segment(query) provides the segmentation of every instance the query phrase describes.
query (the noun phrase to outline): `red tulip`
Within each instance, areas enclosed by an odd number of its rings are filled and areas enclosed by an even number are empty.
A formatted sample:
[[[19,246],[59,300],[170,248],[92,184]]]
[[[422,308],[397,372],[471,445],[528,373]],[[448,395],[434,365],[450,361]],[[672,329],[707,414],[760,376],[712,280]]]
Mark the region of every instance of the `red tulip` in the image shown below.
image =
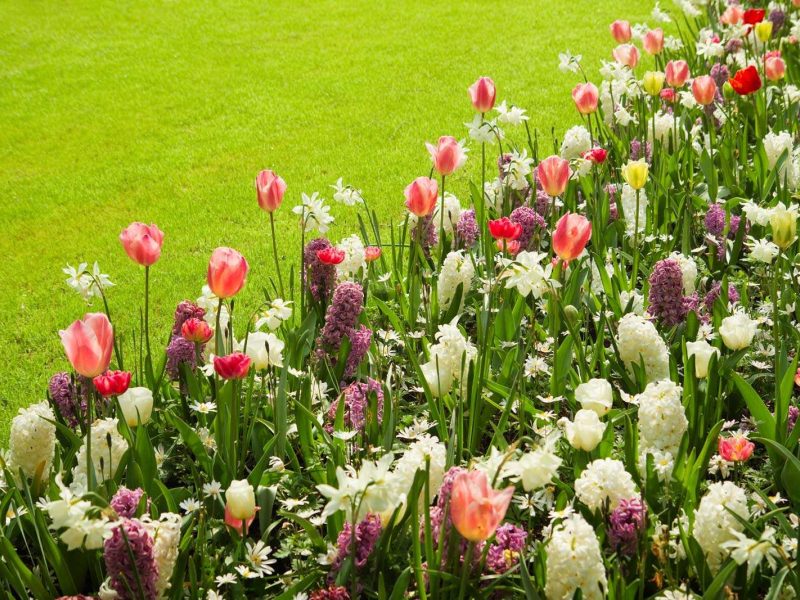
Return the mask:
[[[67,356],[74,370],[85,377],[94,378],[107,370],[110,363],[113,346],[113,328],[105,313],[88,313],[83,318],[72,323],[66,330],[60,331],[61,340]]]
[[[665,79],[667,84],[672,87],[678,88],[683,86],[689,77],[690,75],[689,67],[687,62],[683,60],[674,60],[668,62],[665,68]]]
[[[615,20],[610,26],[610,32],[618,44],[622,44],[630,41],[632,34],[631,26],[627,20]]]
[[[472,103],[475,109],[481,113],[485,113],[492,109],[495,103],[496,93],[495,85],[492,79],[488,77],[480,77],[477,81],[468,88]]]
[[[756,67],[752,65],[738,71],[734,76],[729,79],[729,82],[736,93],[743,96],[754,93],[761,88],[762,82]]]
[[[634,69],[638,63],[639,57],[639,52],[637,47],[631,44],[623,44],[618,46],[612,51],[612,55],[615,61],[632,69]]]
[[[537,167],[537,177],[547,195],[554,197],[558,196],[564,193],[569,180],[570,174],[569,162],[556,155],[553,155],[543,160]]]
[[[234,249],[226,247],[219,247],[213,251],[208,267],[207,276],[208,284],[213,293],[219,298],[228,298],[237,294],[244,286],[249,267],[245,258]]]
[[[143,266],[149,266],[155,263],[159,259],[163,242],[164,234],[156,225],[152,224],[148,226],[140,222],[135,222],[130,224],[127,228],[123,230],[119,237],[120,241],[129,257],[134,261]]]
[[[376,260],[381,256],[382,252],[381,248],[376,246],[369,246],[365,248],[365,262],[372,262]]]
[[[552,237],[553,248],[556,254],[566,263],[570,262],[579,256],[583,251],[591,237],[592,225],[584,216],[567,212],[557,222],[556,229]]]
[[[643,36],[642,41],[643,47],[645,51],[652,55],[658,55],[663,51],[664,45],[664,31],[660,28],[650,30]]]
[[[225,356],[214,356],[214,368],[216,373],[223,379],[244,379],[248,374],[251,361],[250,357],[241,352],[234,352]]]
[[[737,5],[730,5],[720,17],[720,21],[722,24],[731,25],[741,23],[744,17],[744,9]]]
[[[435,207],[438,195],[438,185],[435,180],[425,177],[418,177],[410,184],[405,189],[406,206],[409,211],[418,217],[422,218],[431,214]]]
[[[765,9],[749,9],[744,11],[743,16],[743,23],[747,25],[754,25],[764,20],[766,13]]]
[[[660,92],[659,96],[662,100],[668,103],[674,103],[676,99],[676,94],[674,88],[665,88]]]
[[[100,375],[96,376],[93,380],[94,385],[99,394],[104,397],[117,396],[121,395],[128,389],[132,376],[130,372],[116,370],[114,371],[107,371]]]
[[[265,211],[270,213],[275,211],[281,205],[286,189],[286,184],[283,179],[270,170],[262,170],[258,175],[255,182],[257,193],[257,198],[259,206]]]
[[[718,450],[723,459],[730,462],[743,462],[748,460],[752,454],[755,448],[755,444],[747,439],[747,437],[741,434],[736,434],[730,437],[720,437],[718,441]]]
[[[514,491],[513,485],[508,487],[501,491],[492,490],[487,474],[483,471],[476,470],[459,474],[454,481],[450,498],[450,512],[453,523],[460,534],[466,539],[473,542],[485,541],[493,535],[505,516]]]
[[[582,153],[581,157],[592,162],[596,164],[602,164],[606,161],[607,155],[607,151],[603,148],[599,147],[595,147]]]
[[[692,92],[696,101],[701,105],[705,106],[711,104],[715,98],[717,90],[717,86],[713,78],[708,75],[704,75],[694,78],[692,84]]]
[[[598,89],[594,84],[590,83],[576,85],[572,92],[572,97],[577,109],[580,114],[585,115],[592,114],[597,110],[598,104]]]
[[[785,75],[786,69],[786,65],[783,59],[779,56],[768,56],[765,61],[765,74],[768,80],[775,82],[781,80]]]
[[[434,168],[442,175],[449,175],[465,163],[466,157],[464,150],[456,139],[451,136],[441,136],[436,146],[426,142],[426,146],[430,154],[434,164]]]
[[[240,535],[244,532],[250,531],[248,530],[254,520],[255,516],[242,520],[236,519],[232,514],[230,508],[226,505],[224,513],[224,523],[234,530]],[[256,513],[261,507],[256,506]]]
[[[316,252],[317,257],[323,264],[332,265],[336,265],[342,263],[345,257],[345,253],[344,251],[333,246],[330,246]]]
[[[488,225],[489,231],[492,236],[497,242],[498,249],[502,250],[506,249],[510,250],[516,246],[517,250],[519,246],[518,242],[514,247],[513,242],[522,234],[522,225],[511,221],[507,216],[496,220],[489,220]],[[511,251],[515,254],[517,252]]]
[[[214,332],[206,321],[195,317],[187,319],[182,325],[181,330],[182,337],[188,341],[198,344],[204,344],[210,340],[213,336]]]

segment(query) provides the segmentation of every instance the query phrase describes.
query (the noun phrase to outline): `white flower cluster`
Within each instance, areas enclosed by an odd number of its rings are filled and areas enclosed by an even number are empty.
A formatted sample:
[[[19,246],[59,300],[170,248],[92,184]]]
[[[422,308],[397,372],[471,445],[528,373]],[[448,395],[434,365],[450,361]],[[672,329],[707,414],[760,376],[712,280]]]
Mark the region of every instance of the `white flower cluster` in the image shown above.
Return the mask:
[[[110,537],[116,522],[111,520],[88,501],[75,494],[62,483],[61,475],[57,474],[55,481],[60,491],[60,497],[56,500],[43,503],[42,507],[49,515],[51,522],[50,528],[54,531],[62,531],[60,538],[67,546],[68,551],[83,548],[90,550],[102,548],[104,541]]]
[[[763,139],[764,148],[770,169],[774,169],[781,156],[786,152],[787,156],[781,167],[778,177],[781,185],[787,185],[792,189],[797,188],[798,178],[797,168],[794,163],[796,158],[794,148],[794,142],[792,134],[786,130],[778,133],[770,132],[765,135]]]
[[[577,590],[581,590],[583,598],[587,600],[602,600],[605,596],[607,581],[599,543],[593,528],[580,514],[573,513],[554,528],[547,547],[545,594],[548,600],[562,600],[566,598],[572,598]]]
[[[283,367],[283,351],[285,346],[285,342],[272,333],[256,331],[248,334],[247,338],[240,341],[237,345],[237,349],[248,355],[253,362],[253,366],[256,371],[261,371],[271,366],[276,367]]]
[[[647,379],[650,382],[669,378],[669,350],[652,323],[643,317],[633,313],[628,313],[620,321],[617,334],[617,343],[620,357],[631,372],[634,364],[644,363]]]
[[[648,123],[647,132],[648,139],[651,140],[654,138],[663,144],[667,144],[673,136],[674,128],[676,124],[676,119],[674,115],[663,111],[658,111],[654,116],[652,121]]]
[[[91,427],[91,461],[94,469],[96,481],[101,483],[108,479],[113,478],[122,459],[129,446],[127,441],[122,437],[118,430],[118,420],[114,418],[106,418],[94,421]],[[76,493],[84,493],[88,489],[86,437],[76,456],[77,463],[72,471],[73,480],[71,486],[72,491]]]
[[[337,276],[340,281],[352,280],[358,275],[359,271],[366,271],[365,248],[363,243],[358,235],[354,234],[345,238],[338,244],[337,248],[345,253],[345,259],[340,263],[336,265]]]
[[[744,527],[734,516],[731,511],[745,520],[749,518],[746,491],[731,482],[717,482],[710,485],[695,514],[692,534],[704,552],[712,572],[716,572],[727,554],[722,545],[726,542],[737,539],[733,532],[741,532]]]
[[[517,254],[513,263],[511,263],[507,271],[505,285],[507,289],[516,288],[521,295],[526,296],[533,294],[534,298],[539,299],[552,287],[556,287],[557,283],[551,280],[552,266],[544,253],[522,251]],[[542,266],[543,260],[547,266]]]
[[[175,513],[165,512],[160,515],[158,520],[152,520],[146,515],[141,520],[153,540],[153,554],[157,566],[158,578],[156,584],[157,597],[162,599],[170,586],[170,582],[178,556],[178,546],[181,536],[181,516]]]
[[[436,437],[424,435],[412,444],[392,469],[394,457],[390,452],[376,461],[363,461],[359,470],[349,466],[345,469],[336,467],[337,487],[325,484],[317,485],[318,491],[329,500],[322,512],[322,519],[341,511],[345,511],[347,519],[352,522],[361,520],[369,513],[379,514],[385,524],[399,507],[405,507],[409,490],[418,471],[426,469],[426,462],[429,462],[429,486],[431,498],[437,494],[443,479],[446,460],[446,448]]]
[[[630,236],[637,230],[636,211],[636,191],[626,183],[622,185],[621,196],[621,205],[623,214],[626,224],[626,231]],[[638,225],[638,230],[640,234],[645,231],[648,202],[648,198],[645,189],[639,190]]]
[[[681,400],[682,388],[669,380],[662,380],[648,384],[643,393],[638,396],[639,468],[643,473],[646,469],[647,454],[653,455],[657,473],[662,481],[671,475],[674,465],[674,460],[684,433],[688,427],[688,423]]]
[[[460,202],[456,196],[446,191],[444,198],[444,211],[443,220],[441,215],[442,205],[442,197],[439,196],[433,212],[433,221],[438,231],[440,223],[447,236],[452,236],[461,215],[462,209]]]
[[[623,463],[619,460],[606,458],[592,461],[575,481],[575,489],[576,497],[593,511],[599,510],[608,504],[608,509],[612,510],[616,508],[621,500],[633,498],[637,496],[636,486],[630,473],[626,471]]]
[[[437,342],[429,347],[430,360],[420,367],[432,394],[436,397],[449,393],[454,381],[458,381],[464,384],[470,363],[474,361],[477,356],[477,350],[474,345],[467,340],[456,325],[457,317],[452,323],[440,325],[436,336]]]
[[[567,160],[573,160],[581,157],[583,153],[591,149],[592,145],[592,140],[589,132],[583,125],[576,125],[566,131],[561,146],[561,157]]]
[[[255,330],[260,330],[265,324],[269,330],[273,331],[279,328],[283,322],[291,318],[292,314],[291,301],[286,301],[280,298],[276,298],[270,302],[268,306],[259,317],[254,326]]]
[[[463,250],[449,252],[443,263],[437,283],[437,291],[439,308],[442,312],[448,309],[454,298],[459,285],[462,286],[460,311],[464,304],[464,299],[471,287],[472,281],[475,275],[475,269],[471,258],[465,255]]]
[[[519,479],[525,491],[529,492],[542,488],[551,483],[562,463],[562,459],[555,454],[552,449],[546,444],[523,454],[519,459],[509,462],[508,469],[511,476]]]
[[[55,416],[47,401],[43,401],[20,409],[12,421],[9,442],[8,467],[15,477],[19,475],[20,469],[27,478],[32,478],[39,474],[43,480],[47,479],[55,452],[56,434]]]
[[[692,295],[696,289],[696,282],[698,275],[698,271],[696,263],[692,257],[684,255],[679,252],[674,252],[668,257],[679,264],[682,274],[683,295],[688,296]]]
[[[310,196],[302,192],[302,203],[291,210],[301,218],[306,232],[309,233],[317,229],[320,234],[324,234],[328,231],[329,227],[334,221],[334,217],[330,215],[330,207],[325,204],[323,198],[319,197],[318,192],[315,192]]]
[[[530,176],[534,160],[527,156],[527,152],[524,148],[521,153],[515,152],[510,153],[510,159],[503,167],[505,180],[505,184],[515,190],[522,190],[528,187],[529,183],[528,177]]]
[[[364,203],[361,191],[349,185],[343,184],[343,179],[340,177],[335,184],[330,187],[334,190],[333,198],[335,201],[348,206],[353,206]]]

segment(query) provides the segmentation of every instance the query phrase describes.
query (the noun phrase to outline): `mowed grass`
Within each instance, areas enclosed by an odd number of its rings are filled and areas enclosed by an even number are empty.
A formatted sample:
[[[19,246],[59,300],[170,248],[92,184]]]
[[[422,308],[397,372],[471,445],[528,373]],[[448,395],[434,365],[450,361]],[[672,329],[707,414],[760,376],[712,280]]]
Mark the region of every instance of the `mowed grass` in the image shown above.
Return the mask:
[[[465,89],[479,75],[492,75],[498,86],[498,97],[527,108],[533,125],[547,139],[579,121],[568,93],[579,78],[557,70],[559,50],[583,54],[586,71],[593,75],[614,44],[606,27],[615,17],[645,22],[653,3],[648,0],[537,0],[507,3],[491,2],[254,1],[222,2],[155,1],[99,2],[77,0],[63,3],[0,2],[0,310],[4,323],[0,330],[0,438],[6,438],[9,418],[18,407],[43,398],[49,375],[67,367],[57,332],[88,310],[84,301],[64,284],[63,265],[96,260],[117,285],[108,294],[117,329],[130,341],[142,303],[143,271],[128,259],[118,243],[118,233],[133,220],[157,223],[166,234],[162,258],[152,270],[153,339],[165,336],[176,302],[199,295],[210,250],[219,245],[233,245],[249,259],[252,271],[242,303],[254,307],[271,268],[267,219],[255,204],[253,178],[261,168],[274,168],[289,183],[285,203],[276,216],[283,263],[298,262],[299,229],[291,210],[305,190],[331,198],[330,186],[339,177],[359,188],[384,221],[403,217],[402,190],[413,177],[429,173],[430,161],[422,143],[444,134],[466,137],[465,123],[474,116]],[[447,183],[466,205],[469,177],[479,177],[480,153],[476,147],[465,169]],[[336,223],[328,235],[336,241],[357,230],[353,211],[334,205]]]

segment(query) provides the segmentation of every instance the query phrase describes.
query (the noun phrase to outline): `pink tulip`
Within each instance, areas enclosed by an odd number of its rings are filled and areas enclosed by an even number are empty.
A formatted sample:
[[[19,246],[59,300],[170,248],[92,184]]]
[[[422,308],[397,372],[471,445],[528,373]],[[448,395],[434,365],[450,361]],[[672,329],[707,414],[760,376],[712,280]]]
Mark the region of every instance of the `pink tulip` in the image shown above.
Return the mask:
[[[556,155],[553,155],[543,160],[537,167],[537,177],[547,195],[554,197],[559,196],[565,192],[570,176],[570,171],[569,162]]]
[[[255,515],[244,520],[240,520],[233,516],[229,507],[226,505],[224,513],[224,523],[241,535],[243,531],[245,532],[249,531],[249,528],[254,520]],[[256,506],[256,512],[261,508]]]
[[[207,281],[210,288],[215,295],[220,298],[228,298],[237,294],[244,286],[249,266],[245,258],[236,250],[226,247],[219,247],[212,253],[207,272]]]
[[[724,11],[719,20],[722,24],[729,25],[740,24],[743,20],[744,14],[744,10],[741,6],[735,5],[731,5]]]
[[[466,162],[466,155],[463,148],[455,138],[451,136],[441,136],[436,146],[426,142],[426,146],[430,154],[436,171],[443,175],[450,175]]]
[[[783,59],[779,56],[770,56],[765,61],[765,74],[767,79],[774,82],[778,81],[785,76],[786,65]]]
[[[450,498],[450,511],[453,524],[462,536],[469,541],[476,542],[484,541],[493,535],[505,516],[514,490],[512,485],[501,491],[492,490],[487,474],[483,471],[476,470],[459,474],[454,481]]]
[[[143,266],[149,266],[155,263],[159,259],[163,242],[164,234],[157,226],[153,224],[148,226],[140,222],[135,222],[130,224],[127,228],[123,230],[119,237],[122,245],[129,257],[134,261]]]
[[[650,30],[643,36],[642,41],[643,47],[645,51],[652,55],[658,55],[663,51],[664,45],[664,31],[660,28]]]
[[[638,63],[639,57],[639,52],[636,46],[629,44],[623,44],[616,47],[612,52],[613,57],[617,62],[630,68],[634,69]]]
[[[566,264],[578,257],[583,251],[591,237],[592,229],[592,225],[584,216],[567,212],[559,219],[552,237],[553,250]]]
[[[406,200],[406,206],[409,211],[420,218],[426,217],[432,213],[436,205],[438,194],[438,185],[435,180],[425,177],[418,177],[406,187],[404,192]]]
[[[286,189],[286,184],[283,179],[270,170],[262,170],[258,175],[255,182],[257,193],[258,205],[265,211],[270,213],[275,211],[281,205]]]
[[[708,75],[704,75],[694,78],[692,85],[692,92],[696,101],[700,104],[704,106],[711,104],[714,101],[717,89],[717,85],[713,78]]]
[[[468,88],[472,103],[475,109],[481,113],[485,113],[492,109],[495,103],[496,93],[496,89],[493,80],[488,77],[480,77],[477,81]]]
[[[736,434],[730,437],[720,437],[718,441],[718,450],[721,457],[725,460],[731,462],[743,462],[748,460],[752,454],[755,448],[754,443],[748,440],[747,437],[741,434]]]
[[[75,321],[65,330],[60,331],[60,337],[68,359],[76,372],[88,378],[93,378],[105,372],[109,366],[113,349],[113,328],[105,313],[88,313],[80,320]]]
[[[672,87],[677,88],[682,87],[686,82],[690,75],[688,63],[683,60],[673,60],[668,62],[665,68],[665,79],[667,84]]]
[[[572,97],[577,109],[580,114],[585,115],[592,114],[597,110],[598,104],[598,88],[591,83],[577,84],[572,91]]]
[[[625,20],[615,20],[610,26],[610,32],[618,44],[621,44],[629,42],[632,36],[632,31],[629,22]]]

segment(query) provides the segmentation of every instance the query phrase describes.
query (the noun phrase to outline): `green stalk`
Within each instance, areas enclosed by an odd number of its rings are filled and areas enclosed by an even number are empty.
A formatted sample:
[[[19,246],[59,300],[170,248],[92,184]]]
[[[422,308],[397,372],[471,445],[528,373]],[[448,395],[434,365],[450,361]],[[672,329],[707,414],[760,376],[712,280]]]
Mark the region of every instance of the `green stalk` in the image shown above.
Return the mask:
[[[274,212],[269,212],[270,223],[272,238],[272,244],[274,260],[279,283],[279,287],[282,299],[285,295],[277,248],[275,232],[274,217]]]

